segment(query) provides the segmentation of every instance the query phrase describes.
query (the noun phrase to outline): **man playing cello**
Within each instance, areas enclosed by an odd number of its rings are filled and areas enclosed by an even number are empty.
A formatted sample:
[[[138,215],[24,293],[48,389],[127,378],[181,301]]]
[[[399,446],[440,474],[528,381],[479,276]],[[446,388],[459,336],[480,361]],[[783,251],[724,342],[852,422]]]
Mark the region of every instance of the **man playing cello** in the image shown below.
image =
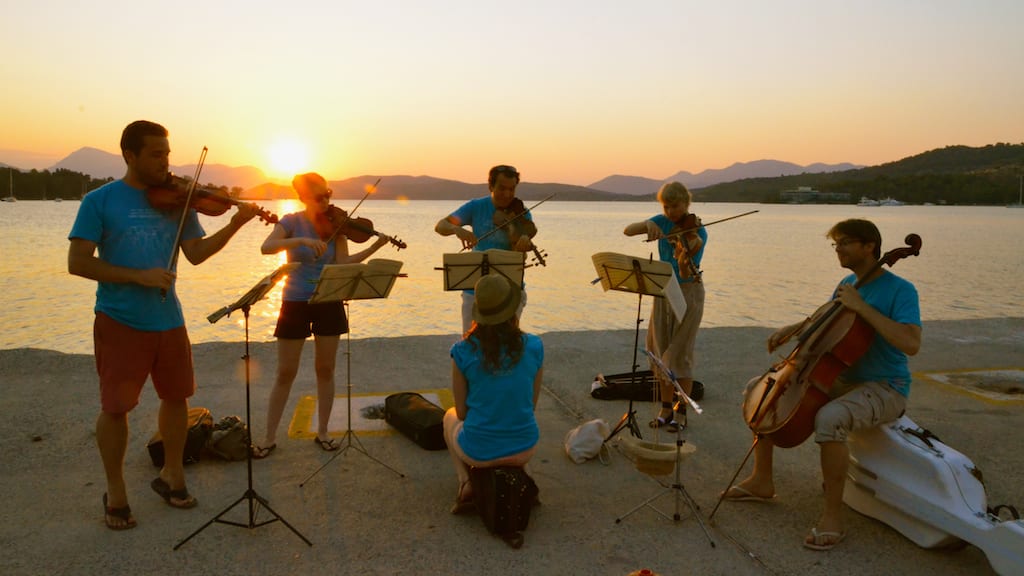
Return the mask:
[[[823,513],[804,541],[804,546],[816,550],[829,550],[846,538],[842,498],[850,454],[845,441],[850,431],[877,426],[897,418],[905,411],[911,380],[907,358],[919,351],[922,334],[918,295],[913,284],[880,267],[881,237],[876,225],[867,220],[852,219],[838,222],[828,232],[841,266],[853,272],[841,280],[833,295],[833,299],[868,323],[875,333],[866,353],[839,375],[829,391],[829,401],[818,410],[814,418],[814,440],[819,444],[824,493]],[[775,443],[766,435],[761,435],[754,448],[754,467],[750,476],[728,489],[723,495],[723,500],[744,501],[770,500],[775,496],[772,468]],[[768,340],[768,351],[773,351],[806,328],[806,321],[778,329]]]

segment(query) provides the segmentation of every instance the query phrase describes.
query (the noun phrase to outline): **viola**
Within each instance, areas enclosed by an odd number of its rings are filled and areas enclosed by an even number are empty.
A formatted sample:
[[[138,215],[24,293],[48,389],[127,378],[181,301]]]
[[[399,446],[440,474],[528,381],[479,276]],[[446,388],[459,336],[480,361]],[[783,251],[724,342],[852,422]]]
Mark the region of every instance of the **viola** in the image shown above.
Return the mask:
[[[505,231],[509,238],[510,244],[514,246],[523,235],[531,236],[536,234],[536,226],[524,216],[529,212],[520,198],[514,197],[504,209],[496,208],[492,221],[497,228]],[[533,260],[531,265],[546,266],[546,254],[531,242],[533,255]]]
[[[328,243],[334,240],[338,234],[342,234],[348,239],[358,243],[364,243],[372,236],[377,236],[386,239],[399,250],[407,248],[407,244],[396,237],[386,235],[374,230],[373,222],[366,218],[360,217],[352,218],[345,210],[331,204],[325,213],[319,214],[314,224],[320,238]]]
[[[700,218],[692,213],[688,213],[679,221],[674,223],[673,229],[666,236],[677,243],[681,250],[680,267],[683,268],[683,260],[685,260],[686,271],[680,270],[684,277],[691,277],[700,282],[700,272],[690,256],[699,251],[703,245],[703,241],[697,232],[702,226]]]
[[[804,442],[813,432],[815,415],[820,408],[830,400],[829,393],[837,377],[867,352],[875,335],[874,329],[856,313],[846,308],[838,301],[831,301],[822,306],[803,324],[808,326],[800,331],[797,345],[785,359],[771,367],[745,395],[743,407],[744,417],[751,430],[772,440],[775,445],[784,448],[794,447]],[[853,285],[858,288],[884,265],[892,266],[902,258],[919,255],[922,239],[914,233],[904,239],[908,246],[889,251]],[[780,344],[793,335],[785,336]]]
[[[155,209],[166,212],[172,212],[182,209],[189,197],[188,190],[190,182],[186,179],[169,173],[164,183],[158,186],[150,186],[146,191],[148,201]],[[229,207],[241,204],[238,200],[231,198],[226,192],[214,189],[209,190],[196,186],[193,190],[189,206],[198,212],[208,216],[219,216],[225,213]],[[257,215],[265,224],[278,223],[278,217],[274,214],[257,206]]]

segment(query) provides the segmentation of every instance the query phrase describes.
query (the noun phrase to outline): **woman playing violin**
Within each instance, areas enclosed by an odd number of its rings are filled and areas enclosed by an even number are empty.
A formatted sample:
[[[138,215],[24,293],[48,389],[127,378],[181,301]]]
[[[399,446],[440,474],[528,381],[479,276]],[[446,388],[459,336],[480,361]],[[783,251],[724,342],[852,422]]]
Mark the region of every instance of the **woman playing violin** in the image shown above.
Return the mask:
[[[845,538],[842,495],[846,479],[849,456],[846,440],[850,431],[876,426],[899,417],[905,409],[911,380],[907,357],[917,353],[921,343],[921,326],[918,295],[914,285],[877,265],[881,251],[881,236],[876,226],[868,220],[850,219],[838,223],[828,231],[840,265],[853,273],[841,280],[833,294],[833,299],[868,323],[875,332],[867,352],[840,374],[829,391],[829,400],[814,416],[814,440],[819,444],[824,493],[824,507],[817,524],[805,538],[803,546],[817,550],[829,550]],[[761,436],[754,447],[755,462],[751,475],[725,492],[723,499],[741,501],[768,500],[774,498],[773,464],[774,444],[769,436]],[[777,330],[768,340],[768,350],[772,351],[808,327],[810,321],[806,320]]]
[[[325,264],[357,263],[366,259],[391,239],[381,234],[371,246],[355,254],[349,254],[347,238],[341,230],[347,218],[344,211],[330,204],[331,191],[323,177],[315,172],[295,176],[291,184],[306,209],[281,217],[260,248],[263,254],[273,254],[286,250],[289,262],[297,262],[301,265],[288,276],[282,293],[282,305],[274,335],[278,343],[278,362],[276,378],[268,403],[266,429],[263,443],[253,446],[253,457],[264,458],[276,448],[276,433],[298,369],[302,350],[306,338],[313,335],[315,346],[315,371],[317,383],[318,411],[316,444],[325,451],[337,450],[340,446],[328,435],[328,425],[335,395],[334,373],[336,352],[340,336],[349,330],[342,302],[308,304]]]
[[[663,184],[656,196],[664,212],[647,220],[628,225],[623,232],[628,236],[646,234],[649,240],[658,240],[659,259],[671,264],[687,305],[683,319],[677,319],[665,298],[655,298],[648,327],[646,344],[649,351],[659,356],[663,363],[676,374],[678,384],[687,395],[691,394],[693,385],[694,349],[697,334],[703,315],[705,290],[701,277],[700,266],[708,234],[697,217],[689,212],[692,197],[688,189],[680,181]],[[660,381],[661,411],[649,425],[654,428],[667,427],[672,431],[685,424],[685,403],[680,403],[681,410],[679,419],[673,407],[675,387],[671,381]]]
[[[661,359],[676,375],[676,380],[687,395],[691,394],[693,387],[693,347],[703,314],[703,304],[706,289],[700,279],[700,263],[708,238],[708,232],[700,226],[700,219],[689,212],[693,198],[682,182],[667,182],[657,193],[657,200],[662,206],[663,213],[629,225],[624,232],[628,236],[647,235],[647,240],[657,240],[658,258],[670,263],[686,301],[686,314],[678,320],[665,298],[655,298],[650,313],[650,322],[647,326],[647,349]],[[668,426],[673,432],[677,427],[686,425],[686,403],[680,403],[679,419],[672,404],[675,396],[675,384],[659,375],[662,408],[655,419],[650,422],[651,427]]]

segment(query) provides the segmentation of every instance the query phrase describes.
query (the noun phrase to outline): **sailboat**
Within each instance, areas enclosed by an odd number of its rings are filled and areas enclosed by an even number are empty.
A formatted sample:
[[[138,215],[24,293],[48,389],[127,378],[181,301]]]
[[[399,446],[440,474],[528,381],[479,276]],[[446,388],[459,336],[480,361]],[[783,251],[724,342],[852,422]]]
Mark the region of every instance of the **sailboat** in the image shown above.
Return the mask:
[[[1019,190],[1019,198],[1017,204],[1010,204],[1006,207],[1013,208],[1024,208],[1024,174],[1019,177],[1020,181]]]
[[[15,202],[16,200],[13,194],[13,174],[14,168],[9,166],[9,196],[1,199],[4,202]]]

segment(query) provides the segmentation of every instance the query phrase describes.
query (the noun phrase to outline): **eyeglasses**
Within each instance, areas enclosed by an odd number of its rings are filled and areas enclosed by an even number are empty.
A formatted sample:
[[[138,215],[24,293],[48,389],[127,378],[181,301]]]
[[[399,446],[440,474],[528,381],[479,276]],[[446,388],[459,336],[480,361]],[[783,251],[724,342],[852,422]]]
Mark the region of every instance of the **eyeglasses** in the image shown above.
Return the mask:
[[[313,196],[313,200],[317,202],[324,201],[328,201],[331,197],[333,193],[332,189],[327,189],[325,193],[319,194]]]
[[[857,243],[862,243],[861,239],[851,238],[843,238],[838,241],[831,244],[832,248],[834,249],[838,247],[844,247],[850,244]]]

